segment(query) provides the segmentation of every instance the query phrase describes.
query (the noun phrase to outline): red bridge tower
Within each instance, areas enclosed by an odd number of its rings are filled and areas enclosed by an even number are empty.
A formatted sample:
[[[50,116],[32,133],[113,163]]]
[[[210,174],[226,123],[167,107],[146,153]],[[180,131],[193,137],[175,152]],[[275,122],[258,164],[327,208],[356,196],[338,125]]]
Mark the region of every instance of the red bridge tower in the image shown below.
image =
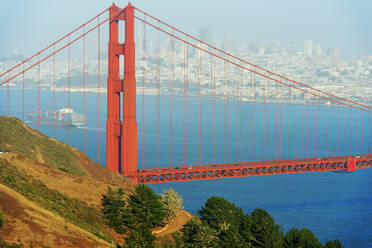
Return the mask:
[[[134,20],[134,8],[130,3],[122,10],[114,4],[109,9],[110,20],[109,29],[108,58],[107,102],[107,121],[106,125],[107,129],[106,138],[106,160],[107,168],[115,172],[120,172],[125,175],[129,176],[137,173],[137,132],[136,109],[136,89],[135,66]],[[124,44],[119,44],[118,33],[118,21],[125,21],[125,40]],[[120,66],[119,59],[120,54],[124,56],[124,79],[120,78],[119,70]],[[123,108],[122,121],[120,118],[120,98],[121,92],[123,95]]]

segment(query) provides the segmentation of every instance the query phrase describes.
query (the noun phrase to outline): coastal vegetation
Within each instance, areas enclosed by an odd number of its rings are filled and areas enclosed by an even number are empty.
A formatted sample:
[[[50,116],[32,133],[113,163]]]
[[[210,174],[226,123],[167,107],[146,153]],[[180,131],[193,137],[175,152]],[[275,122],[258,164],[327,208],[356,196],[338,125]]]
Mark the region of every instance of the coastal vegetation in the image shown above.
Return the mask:
[[[125,196],[122,189],[113,190],[109,189],[108,194],[103,196],[102,201],[103,206],[102,211],[109,225],[115,224],[122,233],[127,233],[125,240],[125,247],[180,247],[184,248],[201,247],[216,247],[220,248],[227,247],[288,248],[343,248],[338,240],[327,242],[324,247],[311,231],[305,228],[300,230],[293,228],[286,233],[282,229],[268,212],[263,209],[255,209],[251,214],[244,213],[241,208],[221,197],[214,196],[208,199],[198,212],[199,217],[194,216],[177,232],[167,239],[163,239],[161,243],[157,242],[151,231],[165,225],[168,218],[173,218],[166,215],[169,201],[182,202],[179,195],[174,193],[173,189],[166,190],[161,199],[149,186],[139,185],[131,195]],[[178,205],[173,210],[181,210],[184,206]],[[165,194],[169,199],[165,203],[160,200],[165,198]]]

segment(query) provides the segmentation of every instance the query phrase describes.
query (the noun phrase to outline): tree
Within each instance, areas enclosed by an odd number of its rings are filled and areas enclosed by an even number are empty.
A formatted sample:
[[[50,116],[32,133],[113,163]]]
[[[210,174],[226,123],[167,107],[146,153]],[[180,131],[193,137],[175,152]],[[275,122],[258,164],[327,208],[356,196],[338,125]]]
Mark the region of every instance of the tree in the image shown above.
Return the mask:
[[[124,216],[126,216],[127,209],[125,209],[125,201],[123,200],[124,192],[122,188],[120,188],[116,190],[114,190],[110,187],[108,187],[108,190],[107,195],[103,195],[102,200],[102,212],[107,220],[107,225],[112,228],[117,232],[121,234],[125,233],[125,229],[124,227],[125,225]]]
[[[311,231],[305,228],[301,230],[295,229],[297,228],[293,228],[288,232],[287,232],[283,239],[283,246],[286,248],[320,248],[324,247],[322,245]]]
[[[280,230],[280,226],[275,224],[274,220],[265,210],[261,209],[255,209],[251,215],[251,232],[254,238],[253,245],[256,247],[275,248],[282,247],[282,231]]]
[[[183,198],[176,192],[171,188],[170,188],[166,190],[165,189],[163,194],[161,194],[161,198],[164,206],[165,211],[167,212],[167,216],[168,220],[175,216],[178,212],[178,211],[183,209]]]
[[[137,186],[134,193],[128,197],[128,202],[129,214],[133,219],[134,223],[148,225],[149,229],[158,226],[164,225],[163,221],[166,215],[166,212],[161,201],[160,196],[154,193],[152,189],[148,186],[142,184]]]
[[[215,235],[215,231],[205,224],[202,224],[198,218],[194,217],[184,225],[182,229],[180,230],[183,234],[181,239],[184,247],[187,248],[197,248],[201,247],[204,248],[211,247],[215,247],[215,242],[216,240]]]
[[[343,247],[340,241],[338,240],[332,240],[334,241],[329,241],[325,243],[325,248],[343,248]]]
[[[240,219],[244,216],[242,210],[235,205],[224,198],[220,197],[213,196],[206,201],[205,206],[202,207],[201,210],[198,210],[201,220],[216,230],[226,230],[230,228],[239,228]]]
[[[245,238],[241,234],[240,232],[244,218],[244,215],[241,209],[236,206],[236,205],[221,197],[214,197],[216,196],[210,198],[206,201],[205,205],[202,209],[198,211],[201,218],[202,222],[208,225],[215,230],[218,238],[217,247],[242,247],[246,246]]]
[[[153,248],[154,246],[155,237],[151,232],[150,228],[146,225],[141,224],[139,227],[134,227],[131,231],[129,236],[125,239],[127,247],[134,248]]]

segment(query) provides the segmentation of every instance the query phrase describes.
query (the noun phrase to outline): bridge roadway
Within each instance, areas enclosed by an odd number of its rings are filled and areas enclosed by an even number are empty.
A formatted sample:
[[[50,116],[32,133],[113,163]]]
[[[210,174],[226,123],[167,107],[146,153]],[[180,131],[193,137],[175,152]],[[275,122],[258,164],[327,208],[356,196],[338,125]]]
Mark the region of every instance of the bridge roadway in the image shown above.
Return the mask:
[[[360,169],[372,168],[372,153],[365,155],[342,156],[328,157],[296,159],[249,162],[245,162],[218,164],[196,165],[173,167],[169,167],[150,169],[140,169],[137,174],[127,175],[133,182],[147,184],[186,181],[214,179],[268,175],[287,174],[311,172],[332,171],[342,171],[351,172]]]

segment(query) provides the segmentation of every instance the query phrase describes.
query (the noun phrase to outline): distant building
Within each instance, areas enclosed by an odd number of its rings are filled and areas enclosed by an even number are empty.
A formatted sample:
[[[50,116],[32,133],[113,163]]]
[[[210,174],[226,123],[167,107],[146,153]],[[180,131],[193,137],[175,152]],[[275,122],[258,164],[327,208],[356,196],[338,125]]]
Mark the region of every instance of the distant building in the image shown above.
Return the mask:
[[[199,39],[206,43],[212,43],[212,32],[210,28],[204,26],[200,28],[199,29]]]
[[[341,50],[338,48],[335,49],[331,48],[329,49],[327,49],[327,55],[332,57],[339,58],[341,57]]]
[[[322,56],[322,50],[320,46],[321,45],[316,45],[314,49],[314,56]]]
[[[310,57],[313,55],[313,50],[312,41],[308,40],[309,41],[304,41],[304,55]]]

